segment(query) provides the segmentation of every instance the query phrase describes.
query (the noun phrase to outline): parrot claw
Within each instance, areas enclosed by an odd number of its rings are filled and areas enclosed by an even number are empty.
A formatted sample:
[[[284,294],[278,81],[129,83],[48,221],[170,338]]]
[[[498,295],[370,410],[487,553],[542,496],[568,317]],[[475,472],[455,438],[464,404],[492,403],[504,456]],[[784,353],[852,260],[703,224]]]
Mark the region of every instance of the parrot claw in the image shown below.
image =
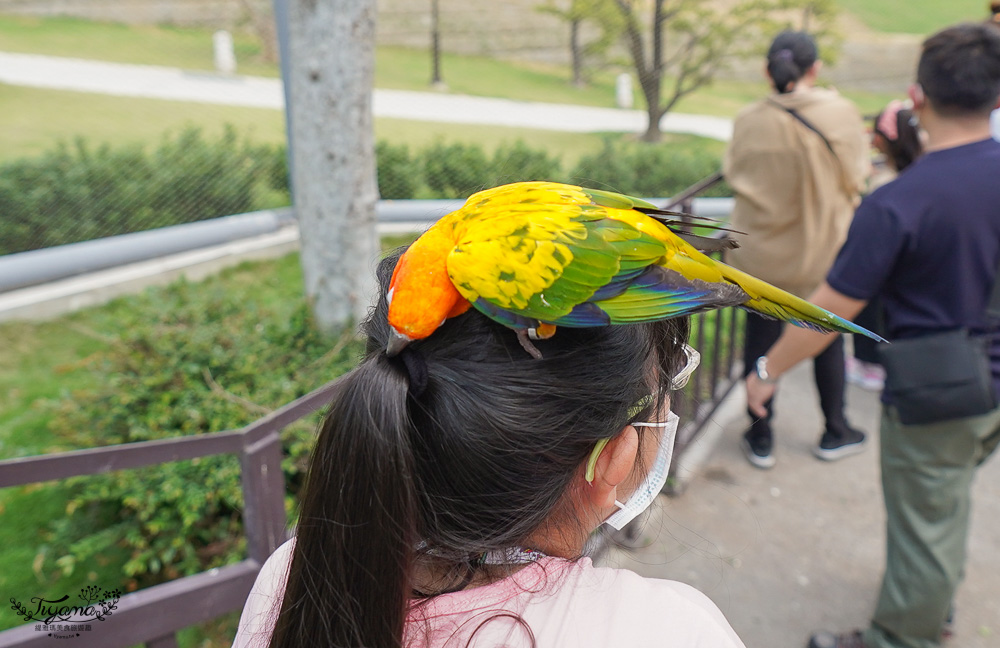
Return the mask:
[[[532,340],[549,339],[556,333],[556,326],[552,324],[541,322],[536,327],[527,329],[528,336]]]
[[[532,343],[529,337],[536,339],[533,333],[534,329],[523,330],[519,328],[516,332],[518,340],[523,349],[534,359],[539,360],[543,357],[540,351]]]

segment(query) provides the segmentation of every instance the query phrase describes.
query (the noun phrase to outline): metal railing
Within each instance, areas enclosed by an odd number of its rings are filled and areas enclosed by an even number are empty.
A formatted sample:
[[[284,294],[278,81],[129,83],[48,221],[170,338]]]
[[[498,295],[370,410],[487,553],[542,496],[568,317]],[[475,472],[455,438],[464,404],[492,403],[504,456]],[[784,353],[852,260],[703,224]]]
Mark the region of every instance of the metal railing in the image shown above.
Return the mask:
[[[91,648],[123,648],[143,643],[149,648],[172,648],[176,646],[176,631],[241,609],[264,561],[287,538],[284,482],[280,433],[285,427],[324,406],[331,398],[335,380],[241,429],[197,436],[142,442],[0,461],[0,488],[109,472],[222,454],[235,454],[240,457],[242,490],[244,501],[243,520],[247,541],[247,558],[238,563],[151,587],[123,596],[110,616],[91,631],[72,638],[72,646]],[[52,646],[53,638],[32,623],[0,632],[0,648],[37,648]]]
[[[672,398],[672,408],[684,423],[678,432],[671,471],[681,464],[685,453],[706,429],[706,424],[721,403],[741,379],[742,365],[742,333],[745,314],[736,307],[692,316],[691,345],[702,353],[702,364],[686,387]],[[723,181],[723,173],[717,172],[686,189],[670,200],[662,209],[691,213],[694,198]],[[679,493],[679,487],[672,480],[669,493]],[[712,258],[720,258],[720,253],[711,253]],[[725,232],[718,232],[720,238],[725,237]]]
[[[124,648],[144,643],[147,648],[176,648],[176,632],[241,608],[264,561],[287,537],[280,433],[284,428],[329,403],[336,379],[242,429],[189,437],[142,442],[0,461],[0,488],[136,468],[222,454],[239,455],[244,503],[243,519],[249,556],[241,562],[123,595],[112,615],[96,630],[74,638],[74,647]],[[734,308],[693,316],[691,344],[702,352],[702,365],[684,390],[674,395],[672,407],[686,422],[678,433],[675,455],[679,461],[704,428],[706,422],[738,380],[739,314]],[[52,646],[52,638],[33,623],[0,632],[0,648],[37,648]],[[664,208],[690,212],[693,198],[722,180],[720,173],[703,180],[672,199]]]

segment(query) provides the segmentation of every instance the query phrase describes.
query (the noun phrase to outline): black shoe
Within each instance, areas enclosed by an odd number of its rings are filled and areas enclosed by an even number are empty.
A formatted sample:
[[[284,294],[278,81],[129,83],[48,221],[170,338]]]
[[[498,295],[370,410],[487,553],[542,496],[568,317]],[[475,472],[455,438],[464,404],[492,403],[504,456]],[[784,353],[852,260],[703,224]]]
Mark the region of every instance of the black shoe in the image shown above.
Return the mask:
[[[820,632],[812,635],[807,648],[867,648],[867,644],[864,642],[862,632],[859,630],[838,635],[827,632]]]
[[[828,430],[821,439],[818,445],[813,448],[813,453],[817,458],[827,461],[833,461],[862,452],[867,439],[865,433],[848,427],[846,434],[833,434]]]
[[[761,469],[770,469],[775,465],[776,461],[772,453],[773,443],[773,438],[769,435],[756,435],[749,433],[743,435],[741,442],[741,447],[748,461],[754,466]]]

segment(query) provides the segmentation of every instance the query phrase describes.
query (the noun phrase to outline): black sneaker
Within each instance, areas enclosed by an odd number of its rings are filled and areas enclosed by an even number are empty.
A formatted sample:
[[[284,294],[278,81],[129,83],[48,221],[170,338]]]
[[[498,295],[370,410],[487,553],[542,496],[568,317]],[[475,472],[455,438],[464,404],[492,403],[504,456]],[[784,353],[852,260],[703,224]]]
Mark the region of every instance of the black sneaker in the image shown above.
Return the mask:
[[[748,461],[754,466],[761,469],[770,469],[775,465],[776,461],[772,453],[773,439],[770,435],[755,435],[748,433],[743,435],[741,442],[741,447]]]
[[[828,431],[823,435],[818,445],[813,448],[813,452],[816,457],[825,461],[833,461],[862,452],[867,439],[865,433],[848,427],[848,434],[836,435]]]

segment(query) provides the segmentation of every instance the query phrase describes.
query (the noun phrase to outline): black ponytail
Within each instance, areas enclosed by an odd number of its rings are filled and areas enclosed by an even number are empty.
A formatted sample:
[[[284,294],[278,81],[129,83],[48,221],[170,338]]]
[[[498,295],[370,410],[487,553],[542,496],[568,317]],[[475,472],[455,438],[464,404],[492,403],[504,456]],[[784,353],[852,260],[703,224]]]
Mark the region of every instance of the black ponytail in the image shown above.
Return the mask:
[[[512,331],[473,310],[445,322],[432,336],[407,347],[413,356],[389,359],[384,352],[389,338],[386,291],[398,254],[384,259],[377,272],[383,296],[362,328],[368,339],[366,359],[340,383],[314,449],[286,590],[270,648],[339,647],[400,648],[407,635],[407,613],[420,619],[420,602],[473,583],[502,578],[508,568],[484,564],[483,555],[517,546],[529,547],[534,534],[558,515],[574,516],[566,494],[598,441],[619,434],[629,422],[648,419],[667,394],[671,378],[686,362],[682,346],[689,336],[686,317],[654,323],[581,329],[561,328],[553,338],[534,342],[544,357],[539,361],[526,354]],[[634,405],[651,400],[653,405],[637,415]]]
[[[382,354],[371,356],[341,380],[331,407],[325,419],[313,455],[296,534],[296,545],[289,573],[288,583],[270,648],[284,648],[312,646],[364,646],[368,648],[399,648],[411,589],[412,549],[416,543],[413,462],[409,438],[411,433],[407,412],[407,380]]]
[[[803,77],[808,70],[816,63],[818,53],[814,39],[804,32],[784,31],[775,38],[770,47],[767,56],[767,69],[776,90],[780,93],[790,92],[793,88],[793,84]]]

